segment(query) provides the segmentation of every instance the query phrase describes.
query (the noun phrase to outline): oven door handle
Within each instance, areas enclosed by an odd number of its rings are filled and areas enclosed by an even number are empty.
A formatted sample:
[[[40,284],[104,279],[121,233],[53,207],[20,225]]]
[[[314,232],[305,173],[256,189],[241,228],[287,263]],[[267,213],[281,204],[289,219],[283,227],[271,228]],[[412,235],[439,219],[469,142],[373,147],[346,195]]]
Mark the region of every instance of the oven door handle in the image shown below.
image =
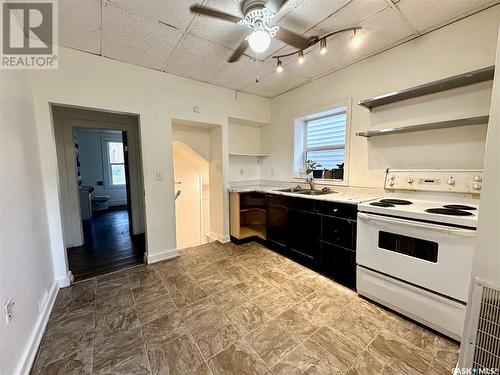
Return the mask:
[[[476,231],[474,230],[463,229],[424,223],[419,223],[406,220],[397,219],[363,213],[359,211],[358,218],[369,221],[376,222],[380,222],[392,224],[403,225],[410,228],[438,231],[438,232],[467,237],[472,237],[476,236]]]

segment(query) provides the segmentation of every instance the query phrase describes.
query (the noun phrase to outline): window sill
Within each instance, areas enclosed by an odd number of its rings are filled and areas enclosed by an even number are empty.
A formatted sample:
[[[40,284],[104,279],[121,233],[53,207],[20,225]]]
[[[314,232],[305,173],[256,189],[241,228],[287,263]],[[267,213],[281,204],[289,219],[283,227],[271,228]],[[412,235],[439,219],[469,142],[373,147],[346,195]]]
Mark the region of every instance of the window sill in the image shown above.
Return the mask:
[[[346,180],[325,179],[323,179],[325,178],[315,178],[313,182],[317,185],[332,186],[348,186],[348,181]],[[305,178],[301,178],[293,177],[292,182],[297,183],[303,183],[301,184],[307,183]]]

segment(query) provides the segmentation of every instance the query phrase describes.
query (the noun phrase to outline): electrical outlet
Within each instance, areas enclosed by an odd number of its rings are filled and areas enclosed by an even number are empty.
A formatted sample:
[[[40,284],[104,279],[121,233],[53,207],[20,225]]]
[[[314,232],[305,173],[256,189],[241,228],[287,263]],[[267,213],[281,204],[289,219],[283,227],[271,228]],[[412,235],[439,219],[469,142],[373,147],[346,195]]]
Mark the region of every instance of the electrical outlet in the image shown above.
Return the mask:
[[[13,310],[15,303],[13,299],[9,299],[4,306],[5,318],[7,326],[9,324],[13,318]]]
[[[244,174],[244,170],[242,167],[240,170],[240,175],[243,175]]]

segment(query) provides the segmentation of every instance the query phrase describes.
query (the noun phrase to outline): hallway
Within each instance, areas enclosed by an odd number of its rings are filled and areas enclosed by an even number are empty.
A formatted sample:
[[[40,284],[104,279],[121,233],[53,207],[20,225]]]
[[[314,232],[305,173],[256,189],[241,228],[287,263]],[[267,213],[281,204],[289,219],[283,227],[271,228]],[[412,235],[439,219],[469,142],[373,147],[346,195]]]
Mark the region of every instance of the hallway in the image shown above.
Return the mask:
[[[136,265],[143,263],[143,258],[145,250],[145,238],[144,234],[133,236],[130,234],[128,213],[126,209],[122,208],[116,208],[100,213],[94,213],[94,217],[88,220],[83,221],[83,228],[85,243],[81,246],[68,248],[67,250],[69,267],[76,281],[82,280]]]

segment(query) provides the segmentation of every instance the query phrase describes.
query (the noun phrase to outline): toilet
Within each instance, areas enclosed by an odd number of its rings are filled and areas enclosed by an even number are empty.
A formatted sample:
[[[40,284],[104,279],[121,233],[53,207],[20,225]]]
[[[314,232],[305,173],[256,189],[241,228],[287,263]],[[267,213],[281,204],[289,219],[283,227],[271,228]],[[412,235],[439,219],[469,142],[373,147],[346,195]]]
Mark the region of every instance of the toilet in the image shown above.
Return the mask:
[[[92,197],[92,210],[95,211],[100,211],[109,209],[109,204],[110,196],[106,196],[102,195],[104,196],[96,196]]]

